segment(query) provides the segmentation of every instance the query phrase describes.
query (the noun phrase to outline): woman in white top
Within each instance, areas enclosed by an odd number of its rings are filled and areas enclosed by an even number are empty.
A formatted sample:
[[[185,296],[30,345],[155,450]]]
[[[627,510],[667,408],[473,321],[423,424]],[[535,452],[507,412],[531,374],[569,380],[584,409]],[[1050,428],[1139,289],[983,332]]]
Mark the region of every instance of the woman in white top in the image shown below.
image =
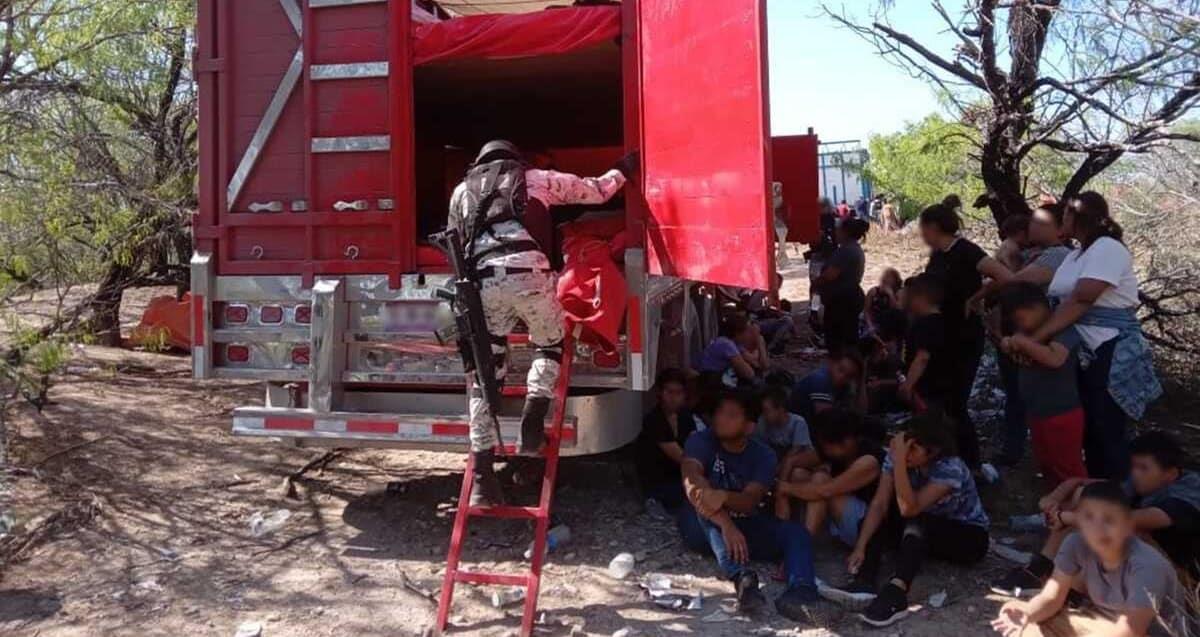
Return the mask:
[[[1146,405],[1161,393],[1152,366],[1149,349],[1137,321],[1138,285],[1131,253],[1122,242],[1122,229],[1110,216],[1107,202],[1100,194],[1088,191],[1069,201],[1064,216],[1064,230],[1080,244],[1069,253],[1055,272],[1048,289],[1049,296],[1059,303],[1056,312],[1036,335],[1045,342],[1064,329],[1076,329],[1086,350],[1081,357],[1080,396],[1086,419],[1084,446],[1088,471],[1093,478],[1124,479],[1129,473],[1128,424],[1130,417],[1140,418]],[[1112,383],[1111,378],[1121,378],[1121,383]]]

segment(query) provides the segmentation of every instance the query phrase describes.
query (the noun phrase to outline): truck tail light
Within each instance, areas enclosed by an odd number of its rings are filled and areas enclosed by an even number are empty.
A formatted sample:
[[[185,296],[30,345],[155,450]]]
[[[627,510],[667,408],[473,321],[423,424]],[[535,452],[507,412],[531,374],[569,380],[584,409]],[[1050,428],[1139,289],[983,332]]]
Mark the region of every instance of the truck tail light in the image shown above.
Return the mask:
[[[311,305],[298,305],[295,309],[295,322],[302,324],[311,324]]]
[[[310,348],[307,346],[299,346],[293,348],[291,352],[291,357],[293,364],[300,365],[308,365],[310,361]]]
[[[244,363],[249,361],[250,354],[248,346],[243,345],[228,345],[225,352],[227,362]]]
[[[592,356],[592,362],[594,366],[602,368],[616,368],[620,366],[621,360],[620,352],[616,351],[608,353],[601,351],[595,351]]]
[[[261,307],[260,316],[261,322],[265,324],[274,324],[281,323],[283,319],[283,310],[281,306],[271,305]]]
[[[224,318],[226,323],[245,323],[248,319],[249,311],[247,306],[241,305],[226,305],[224,312]]]

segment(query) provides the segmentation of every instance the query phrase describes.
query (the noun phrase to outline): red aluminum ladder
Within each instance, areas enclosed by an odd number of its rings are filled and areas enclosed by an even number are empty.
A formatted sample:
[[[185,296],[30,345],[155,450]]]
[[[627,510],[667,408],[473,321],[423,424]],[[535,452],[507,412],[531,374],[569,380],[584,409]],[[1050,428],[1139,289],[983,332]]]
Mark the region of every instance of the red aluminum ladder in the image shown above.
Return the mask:
[[[553,415],[544,453],[545,466],[538,506],[534,507],[510,506],[484,507],[468,507],[473,483],[473,457],[469,454],[462,484],[447,558],[446,569],[439,602],[435,627],[438,634],[444,632],[447,626],[456,583],[516,586],[525,586],[524,607],[520,635],[526,637],[532,636],[542,569],[544,563],[552,500],[556,480],[566,400],[570,384],[570,372],[574,351],[575,334],[569,330],[563,342],[563,353],[556,387]],[[471,517],[485,517],[509,519],[531,519],[535,521],[534,544],[529,571],[525,573],[500,573],[459,570],[459,565],[468,522]]]

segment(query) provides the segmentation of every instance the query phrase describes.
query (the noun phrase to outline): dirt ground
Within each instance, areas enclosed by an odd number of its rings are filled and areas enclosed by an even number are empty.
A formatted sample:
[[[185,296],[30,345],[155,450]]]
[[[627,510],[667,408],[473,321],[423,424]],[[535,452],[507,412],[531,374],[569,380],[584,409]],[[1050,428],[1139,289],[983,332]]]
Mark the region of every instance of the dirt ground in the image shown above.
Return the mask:
[[[184,356],[80,346],[51,393],[52,403],[40,414],[20,408],[9,423],[11,468],[2,485],[19,529],[49,529],[0,574],[0,634],[51,637],[106,635],[234,635],[243,623],[259,624],[264,636],[419,635],[431,624],[464,461],[461,454],[370,450],[347,451],[298,481],[295,497],[283,496],[282,480],[322,452],[262,439],[239,439],[230,434],[230,409],[261,400],[254,383],[192,380]],[[551,555],[542,583],[540,635],[610,635],[626,626],[644,635],[867,635],[854,616],[824,603],[823,627],[796,626],[768,610],[754,618],[731,617],[730,586],[718,580],[709,559],[683,551],[671,523],[645,512],[624,451],[604,456],[564,460],[556,502],[557,519],[571,528],[571,541]],[[912,601],[923,606],[911,619],[876,634],[922,636],[984,634],[1001,600],[986,594],[986,582],[1011,564],[991,555],[979,568],[965,570],[934,564],[917,581]],[[466,560],[489,569],[518,571],[531,533],[525,523],[484,520],[473,523]],[[1032,511],[1037,481],[1026,467],[984,491],[997,540],[1018,549],[1031,547],[1037,538],[1008,532],[1008,514]],[[521,607],[492,608],[489,589],[460,586],[452,616],[453,634],[514,635]],[[676,587],[703,594],[702,610],[661,609],[643,597],[633,578],[616,582],[605,573],[609,560],[623,550],[637,554],[636,574],[669,573]],[[884,263],[900,263],[906,276],[918,267],[920,250],[906,239],[868,244],[869,283]],[[840,581],[846,550],[818,540],[818,575]],[[998,417],[993,391],[984,382],[977,414],[988,438]],[[253,515],[291,514],[281,528],[258,538],[250,530]],[[803,265],[788,269],[785,296],[803,299]],[[812,364],[817,354],[798,342],[788,356]],[[772,598],[781,586],[770,578],[773,565],[759,566]],[[929,607],[928,597],[943,590],[949,597],[940,609]],[[127,299],[128,319],[149,294]]]

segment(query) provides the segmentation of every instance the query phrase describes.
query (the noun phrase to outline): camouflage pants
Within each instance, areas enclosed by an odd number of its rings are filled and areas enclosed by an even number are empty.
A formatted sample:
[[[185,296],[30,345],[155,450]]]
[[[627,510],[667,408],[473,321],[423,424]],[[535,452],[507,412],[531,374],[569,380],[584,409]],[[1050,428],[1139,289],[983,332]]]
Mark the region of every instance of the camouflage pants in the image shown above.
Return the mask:
[[[564,315],[556,294],[556,277],[553,272],[547,271],[489,277],[482,282],[481,297],[492,339],[492,346],[498,380],[502,383],[506,374],[507,343],[506,338],[519,320],[527,326],[531,344],[537,349],[527,376],[527,397],[539,397],[552,398],[559,373],[564,333]],[[471,450],[481,451],[497,446],[498,441],[480,389],[476,386],[473,379],[468,394]]]

